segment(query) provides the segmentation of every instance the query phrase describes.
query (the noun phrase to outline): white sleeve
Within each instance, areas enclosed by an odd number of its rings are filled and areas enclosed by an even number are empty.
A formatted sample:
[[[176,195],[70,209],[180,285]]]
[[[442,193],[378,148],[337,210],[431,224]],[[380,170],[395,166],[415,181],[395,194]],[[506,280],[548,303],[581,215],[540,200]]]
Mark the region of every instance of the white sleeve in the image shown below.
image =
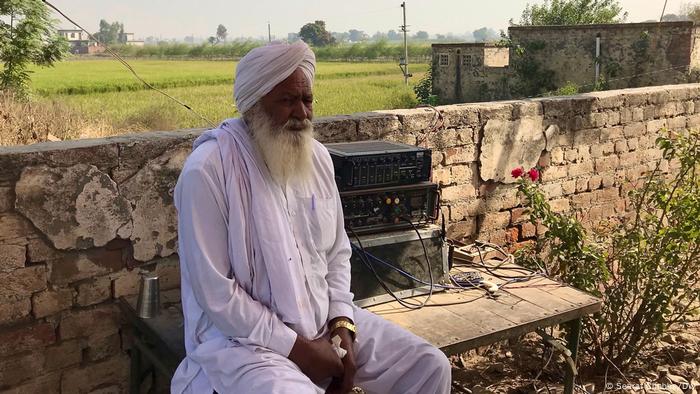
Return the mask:
[[[179,253],[182,269],[187,271],[192,291],[197,302],[213,323],[224,335],[236,338],[245,338],[249,342],[271,350],[288,357],[298,335],[282,322],[280,318],[267,307],[254,299],[241,287],[233,276],[228,253],[227,218],[225,194],[214,169],[199,165],[192,165],[189,169],[187,165],[180,177],[175,193],[176,204],[178,209]]]
[[[353,306],[353,295],[350,291],[351,272],[350,267],[350,258],[352,253],[350,243],[344,228],[344,219],[341,200],[336,188],[335,197],[338,215],[335,226],[335,241],[332,247],[328,251],[326,255],[328,267],[328,272],[326,276],[326,280],[329,288],[329,296],[330,300],[328,321],[338,317],[346,317],[354,321]]]

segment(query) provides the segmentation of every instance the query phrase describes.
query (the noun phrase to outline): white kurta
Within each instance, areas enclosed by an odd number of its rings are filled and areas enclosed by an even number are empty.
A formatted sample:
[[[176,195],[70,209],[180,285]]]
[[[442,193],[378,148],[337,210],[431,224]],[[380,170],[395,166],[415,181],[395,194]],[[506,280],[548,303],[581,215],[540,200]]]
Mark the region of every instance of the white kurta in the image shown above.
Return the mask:
[[[354,319],[360,334],[355,346],[358,369],[356,383],[370,392],[383,393],[449,393],[450,377],[449,364],[443,354],[419,338],[380,318],[353,306],[350,290],[350,245],[344,230],[341,204],[335,184],[332,164],[328,151],[315,141],[313,174],[307,182],[278,186],[267,176],[271,192],[266,198],[272,203],[280,205],[295,242],[302,268],[306,299],[296,301],[301,305],[310,305],[310,311],[302,310],[303,322],[296,324],[283,321],[284,312],[276,310],[275,297],[285,297],[270,286],[270,275],[252,246],[245,251],[231,250],[230,231],[245,245],[251,243],[250,236],[265,237],[265,229],[255,230],[260,234],[250,234],[248,223],[256,213],[245,210],[250,206],[240,195],[240,190],[225,178],[232,173],[232,163],[224,162],[221,148],[215,139],[201,144],[188,158],[175,191],[175,200],[178,211],[179,250],[182,278],[181,282],[187,356],[176,371],[171,388],[174,393],[209,393],[215,390],[220,393],[322,393],[324,389],[313,384],[287,357],[298,335],[313,339],[327,334],[327,323],[335,317],[344,316]],[[246,127],[241,120],[228,120],[238,127]],[[248,253],[249,259],[236,258],[236,253]]]

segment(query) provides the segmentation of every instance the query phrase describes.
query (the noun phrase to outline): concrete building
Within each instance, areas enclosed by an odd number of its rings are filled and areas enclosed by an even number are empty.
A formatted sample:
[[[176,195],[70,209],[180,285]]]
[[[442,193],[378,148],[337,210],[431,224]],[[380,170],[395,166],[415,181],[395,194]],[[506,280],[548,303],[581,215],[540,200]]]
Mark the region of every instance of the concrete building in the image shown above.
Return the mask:
[[[119,37],[119,42],[127,45],[136,46],[144,46],[145,42],[142,40],[136,40],[135,38],[135,34],[133,33],[121,33]]]
[[[76,29],[68,29],[64,30],[58,30],[58,34],[65,38],[69,42],[71,54],[85,54],[100,53],[104,51],[104,48],[95,41],[91,39],[86,32]]]
[[[508,95],[508,70],[509,49],[505,47],[498,47],[493,44],[483,43],[466,43],[462,44],[433,44],[433,92],[442,102],[466,102],[487,101],[499,99]]]
[[[509,28],[510,43],[509,50],[488,44],[433,44],[433,92],[444,103],[479,101],[533,96],[555,91],[566,85],[583,92],[595,89],[615,89],[696,81],[700,63],[700,29],[691,22],[664,22],[658,23],[608,24],[568,26],[514,26]]]

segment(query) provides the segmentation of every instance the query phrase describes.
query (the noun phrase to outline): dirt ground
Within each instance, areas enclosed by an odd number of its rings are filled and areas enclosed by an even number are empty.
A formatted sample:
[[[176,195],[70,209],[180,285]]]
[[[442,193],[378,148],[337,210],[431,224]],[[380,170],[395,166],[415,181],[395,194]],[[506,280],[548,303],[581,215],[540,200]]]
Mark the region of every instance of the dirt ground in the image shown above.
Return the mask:
[[[551,350],[545,348],[540,337],[533,333],[519,339],[495,344],[460,355],[451,357],[453,368],[453,393],[524,393],[563,393],[564,361],[556,352],[550,359]],[[651,393],[696,394],[700,393],[700,324],[696,323],[684,330],[676,329],[663,336],[653,349],[644,352],[622,376],[610,369],[607,376],[598,374],[592,375],[584,370],[577,379],[576,392],[581,393]]]

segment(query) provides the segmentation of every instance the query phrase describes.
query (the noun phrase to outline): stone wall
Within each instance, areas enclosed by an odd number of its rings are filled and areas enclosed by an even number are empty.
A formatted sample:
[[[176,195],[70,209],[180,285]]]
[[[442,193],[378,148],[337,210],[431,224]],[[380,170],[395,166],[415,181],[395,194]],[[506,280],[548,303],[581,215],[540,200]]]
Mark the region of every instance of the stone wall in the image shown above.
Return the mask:
[[[572,26],[515,26],[508,28],[513,44],[524,48],[527,54],[537,61],[543,68],[554,71],[554,83],[558,88],[569,82],[592,89],[595,83],[596,45],[596,37],[600,37],[600,75],[610,80],[609,87],[613,89],[687,82],[689,67],[700,59],[700,53],[695,52],[697,29],[692,22],[667,22],[663,23],[640,23]]]
[[[433,44],[433,92],[444,103],[487,101],[515,97],[531,97],[539,94],[530,91],[533,84],[539,88],[551,82],[549,89],[554,90],[573,82],[581,91],[592,91],[596,86],[596,62],[600,65],[598,82],[603,89],[614,89],[682,83],[697,81],[700,68],[700,27],[695,27],[693,22],[666,22],[567,26],[511,26],[508,31],[512,41],[509,55],[504,65],[504,54],[496,52],[500,67],[485,66],[483,62],[467,62],[470,56],[484,56],[482,52],[499,50],[487,44]],[[600,57],[596,59],[596,39],[600,37]],[[447,56],[449,65],[440,62],[440,56]]]
[[[175,212],[172,206],[172,189],[197,131],[184,131],[0,148],[0,366],[0,393],[86,393],[125,392],[128,372],[129,333],[114,302],[118,296],[136,294],[140,271],[155,271],[160,275],[164,298],[177,296],[179,281]],[[429,109],[382,111],[315,120],[318,138],[325,142],[384,139],[433,147],[433,179],[441,185],[443,206],[450,237],[464,239],[478,238],[513,245],[533,239],[541,230],[526,222],[509,171],[518,164],[528,168],[538,163],[544,167],[543,186],[555,211],[574,212],[587,224],[626,213],[625,194],[661,154],[652,144],[662,130],[696,127],[700,124],[700,86],[678,85],[534,100],[445,106]]]

